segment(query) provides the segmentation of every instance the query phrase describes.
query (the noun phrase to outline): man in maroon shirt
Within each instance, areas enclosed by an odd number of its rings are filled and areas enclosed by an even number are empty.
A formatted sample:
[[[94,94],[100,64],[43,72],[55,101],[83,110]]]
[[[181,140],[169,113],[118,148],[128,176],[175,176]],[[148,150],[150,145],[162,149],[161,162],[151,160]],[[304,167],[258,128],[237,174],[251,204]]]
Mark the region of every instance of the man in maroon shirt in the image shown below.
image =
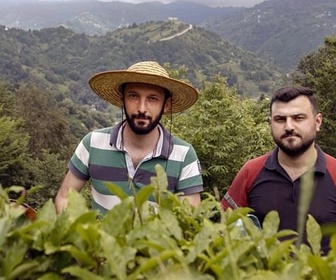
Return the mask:
[[[314,192],[308,213],[313,216],[320,225],[332,223],[336,223],[336,159],[324,153],[315,143],[316,134],[320,129],[322,122],[322,116],[318,111],[317,101],[311,89],[298,86],[287,86],[276,91],[271,101],[269,118],[272,135],[277,148],[258,158],[250,160],[241,168],[221,202],[224,208],[249,207],[253,209],[261,224],[266,214],[273,210],[278,212],[280,219],[279,229],[288,229],[297,230],[297,217],[301,178],[310,168],[314,166]],[[329,250],[329,239],[324,237],[321,244],[324,254]]]

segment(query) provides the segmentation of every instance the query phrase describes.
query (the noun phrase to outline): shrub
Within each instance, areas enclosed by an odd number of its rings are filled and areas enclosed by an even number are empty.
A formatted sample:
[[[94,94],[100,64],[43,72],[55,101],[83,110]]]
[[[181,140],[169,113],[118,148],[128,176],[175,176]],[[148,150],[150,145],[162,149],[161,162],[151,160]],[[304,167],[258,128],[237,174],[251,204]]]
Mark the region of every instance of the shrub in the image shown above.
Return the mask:
[[[308,220],[307,227],[312,236],[308,236],[312,250],[306,245],[295,246],[295,231],[278,231],[279,219],[276,212],[270,212],[265,219],[262,230],[258,228],[245,216],[252,209],[244,208],[222,211],[218,202],[210,195],[204,199],[199,207],[194,207],[186,200],[181,201],[178,196],[165,191],[167,184],[167,178],[162,168],[157,167],[157,177],[152,178],[151,184],[143,188],[133,197],[129,197],[116,186],[111,184],[106,186],[121,198],[122,202],[101,218],[95,211],[87,208],[84,198],[78,192],[70,192],[68,209],[57,216],[52,200],[48,201],[42,208],[37,211],[36,217],[32,222],[24,217],[25,209],[19,205],[10,203],[7,194],[9,190],[0,189],[0,279],[123,279],[331,279],[335,278],[336,239],[332,238],[332,249],[328,256],[321,256],[319,252],[319,238],[320,228],[311,216]],[[157,206],[147,203],[149,195],[155,195]],[[214,216],[219,216],[220,222],[213,222]],[[282,242],[278,238],[294,236]],[[242,226],[238,226],[237,220],[242,221]]]

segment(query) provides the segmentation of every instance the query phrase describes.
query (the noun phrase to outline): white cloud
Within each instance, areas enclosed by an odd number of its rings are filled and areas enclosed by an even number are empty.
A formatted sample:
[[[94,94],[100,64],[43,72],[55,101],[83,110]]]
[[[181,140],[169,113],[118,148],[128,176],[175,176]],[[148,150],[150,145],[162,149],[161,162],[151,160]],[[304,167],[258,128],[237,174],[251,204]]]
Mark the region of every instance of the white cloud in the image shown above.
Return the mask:
[[[210,6],[221,7],[230,7],[228,6],[237,7],[251,7],[255,5],[265,1],[266,0],[205,0],[188,0],[188,2],[193,2],[203,4]],[[120,2],[125,2],[137,4],[147,2],[151,2],[156,1],[154,0],[116,0]],[[156,0],[157,1],[165,3],[169,3],[177,1],[178,0]],[[104,2],[108,2],[117,1],[115,0],[99,0],[98,1]]]
[[[262,2],[266,1],[268,0],[182,0],[206,5],[216,7],[251,7]],[[179,1],[177,0],[96,0],[94,1],[106,2],[110,2],[117,1],[121,2],[138,4],[140,3],[158,1],[164,3],[169,3]],[[55,1],[75,1],[73,0],[35,0],[38,1],[50,1],[48,2]],[[3,1],[1,0],[0,0],[1,3]],[[7,1],[9,0],[4,0]],[[11,0],[14,1],[16,0]],[[80,0],[75,0],[78,1]]]

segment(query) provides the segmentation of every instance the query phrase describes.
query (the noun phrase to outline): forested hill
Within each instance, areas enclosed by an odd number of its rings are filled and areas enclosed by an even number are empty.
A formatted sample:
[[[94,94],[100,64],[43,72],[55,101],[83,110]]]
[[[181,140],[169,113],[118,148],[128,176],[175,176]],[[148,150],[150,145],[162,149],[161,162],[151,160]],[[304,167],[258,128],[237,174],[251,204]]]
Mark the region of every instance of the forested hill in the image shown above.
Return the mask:
[[[259,96],[263,93],[268,93],[272,91],[282,75],[273,67],[250,54],[224,41],[216,34],[194,26],[177,21],[166,21],[162,22],[151,22],[120,29],[102,36],[88,36],[84,34],[78,34],[62,27],[30,31],[16,29],[0,28],[0,76],[13,85],[31,80],[37,85],[56,93],[59,100],[69,98],[79,104],[94,105],[101,110],[105,109],[107,104],[101,101],[88,89],[87,82],[88,78],[96,72],[114,69],[124,69],[133,63],[142,60],[156,60],[162,64],[169,63],[171,68],[177,68],[184,65],[188,68],[186,78],[198,87],[206,80],[217,74],[227,77],[229,84],[238,88],[240,94],[245,95]]]
[[[243,49],[254,53],[264,60],[271,61],[286,71],[292,71],[297,65],[301,57],[323,45],[325,37],[334,33],[336,25],[336,0],[267,0],[251,8],[215,7],[217,8],[207,6],[207,0],[202,4],[198,4],[180,0],[167,4],[156,1],[138,4],[122,3],[117,1],[107,2],[92,0],[45,1],[27,0],[16,0],[14,1],[0,1],[0,25],[28,30],[39,30],[45,28],[63,26],[79,33],[84,33],[88,35],[104,35],[119,28],[152,21],[161,21],[170,18],[177,18],[186,23],[201,26],[208,30],[215,32],[226,40]]]
[[[232,15],[228,15],[224,17],[215,17],[203,23],[203,27],[216,32],[234,44],[241,47],[246,50],[254,52],[260,57],[274,62],[285,69],[294,69],[297,65],[300,58],[306,54],[315,50],[324,43],[324,39],[327,35],[331,35],[336,32],[336,0],[269,0],[250,8],[244,9]]]

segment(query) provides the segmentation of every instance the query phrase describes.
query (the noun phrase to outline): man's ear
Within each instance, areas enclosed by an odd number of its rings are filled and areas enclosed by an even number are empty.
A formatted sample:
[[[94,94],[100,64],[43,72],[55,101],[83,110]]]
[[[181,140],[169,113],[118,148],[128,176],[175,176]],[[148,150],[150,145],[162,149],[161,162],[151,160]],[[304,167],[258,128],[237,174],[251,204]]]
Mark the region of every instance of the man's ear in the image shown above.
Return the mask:
[[[172,102],[170,101],[172,101],[171,97],[170,97],[166,99],[164,107],[164,113],[171,112],[172,106]]]
[[[322,123],[322,114],[320,113],[319,112],[316,116],[315,120],[316,124],[316,130],[319,131],[320,131]]]

